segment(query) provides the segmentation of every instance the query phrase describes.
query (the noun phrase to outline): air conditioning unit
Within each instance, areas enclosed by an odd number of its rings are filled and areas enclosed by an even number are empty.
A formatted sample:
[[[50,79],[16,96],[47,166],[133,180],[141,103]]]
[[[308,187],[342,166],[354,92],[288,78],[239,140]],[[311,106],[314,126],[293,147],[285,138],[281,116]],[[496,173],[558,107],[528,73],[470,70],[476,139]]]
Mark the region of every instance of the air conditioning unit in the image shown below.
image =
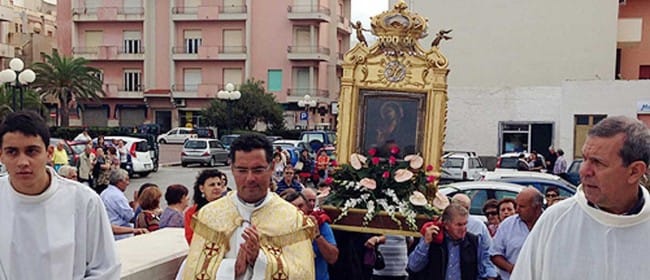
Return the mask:
[[[186,100],[182,98],[176,98],[178,99],[174,99],[174,102],[177,107],[185,107],[186,105]]]

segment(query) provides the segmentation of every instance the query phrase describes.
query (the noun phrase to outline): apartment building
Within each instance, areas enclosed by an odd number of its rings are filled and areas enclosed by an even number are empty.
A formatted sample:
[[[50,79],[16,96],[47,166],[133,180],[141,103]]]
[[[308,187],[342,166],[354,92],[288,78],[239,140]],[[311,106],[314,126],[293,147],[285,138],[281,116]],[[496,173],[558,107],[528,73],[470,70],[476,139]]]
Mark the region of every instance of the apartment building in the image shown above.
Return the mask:
[[[617,61],[616,68],[617,78],[625,80],[646,79],[650,79],[650,2],[641,0],[619,0],[619,16],[617,48]]]
[[[245,0],[58,0],[58,43],[60,51],[67,55],[81,56],[90,60],[92,65],[101,69],[106,95],[101,104],[89,102],[78,119],[70,122],[77,125],[128,126],[149,122],[161,124],[164,129],[179,126],[202,125],[201,112],[227,83],[240,84],[250,78],[264,81],[267,90],[285,107],[288,126],[300,125],[299,112],[306,110],[296,105],[307,94],[317,100],[317,107],[326,107],[327,113],[321,116],[316,107],[310,110],[311,126],[320,123],[331,124],[335,120],[328,110],[338,95],[341,56],[349,47],[351,0],[283,0],[279,1]]]
[[[55,42],[54,37],[56,33],[55,16],[56,18],[56,8],[54,4],[43,0],[23,0],[18,3],[11,0],[0,0],[0,64],[6,67],[8,61],[15,57],[21,58],[27,66],[36,61],[40,61],[40,52],[50,53],[55,47]]]

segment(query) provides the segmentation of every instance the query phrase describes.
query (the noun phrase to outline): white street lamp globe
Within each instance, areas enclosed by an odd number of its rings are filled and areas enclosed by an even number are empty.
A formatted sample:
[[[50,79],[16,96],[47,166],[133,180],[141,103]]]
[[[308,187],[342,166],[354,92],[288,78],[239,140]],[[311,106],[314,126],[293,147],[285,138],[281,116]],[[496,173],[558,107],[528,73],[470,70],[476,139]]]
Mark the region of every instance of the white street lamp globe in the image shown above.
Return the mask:
[[[225,90],[229,92],[230,92],[234,91],[235,87],[232,83],[227,83],[225,86]]]
[[[16,77],[16,72],[10,69],[6,69],[1,71],[0,72],[0,83],[4,83],[11,82],[15,81]]]
[[[34,81],[36,76],[35,72],[30,69],[28,69],[23,71],[19,74],[18,79],[21,84],[28,84]]]
[[[19,58],[14,58],[10,61],[9,65],[11,69],[17,72],[22,71],[24,67],[24,62]]]
[[[231,100],[237,100],[241,98],[241,92],[239,91],[233,91],[232,93]]]

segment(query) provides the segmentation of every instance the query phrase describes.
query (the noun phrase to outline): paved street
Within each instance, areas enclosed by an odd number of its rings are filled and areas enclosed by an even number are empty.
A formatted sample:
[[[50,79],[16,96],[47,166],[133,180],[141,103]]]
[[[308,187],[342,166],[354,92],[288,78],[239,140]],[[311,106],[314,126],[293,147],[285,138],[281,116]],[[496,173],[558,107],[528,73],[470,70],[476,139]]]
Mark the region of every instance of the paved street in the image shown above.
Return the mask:
[[[132,201],[134,192],[138,190],[141,185],[148,182],[153,183],[159,186],[164,194],[167,187],[172,184],[184,184],[190,191],[189,196],[192,201],[193,191],[193,186],[198,173],[207,168],[197,165],[193,165],[184,168],[180,166],[180,154],[183,146],[179,144],[165,144],[160,146],[161,151],[160,158],[160,162],[161,166],[158,171],[150,174],[144,178],[135,177],[130,180],[130,185],[125,192],[128,199]],[[216,168],[226,173],[229,179],[228,187],[234,190],[235,186],[230,167],[218,166]],[[163,197],[161,201],[161,207],[165,208],[167,204]]]

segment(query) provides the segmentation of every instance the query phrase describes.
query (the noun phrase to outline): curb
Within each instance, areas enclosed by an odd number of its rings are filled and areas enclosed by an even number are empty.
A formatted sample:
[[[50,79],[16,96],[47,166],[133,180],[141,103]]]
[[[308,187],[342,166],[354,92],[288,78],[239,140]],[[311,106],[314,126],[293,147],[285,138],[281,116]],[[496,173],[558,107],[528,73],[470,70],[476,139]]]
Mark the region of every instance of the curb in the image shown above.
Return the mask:
[[[160,163],[159,166],[162,167],[166,167],[181,166],[181,162],[169,162],[167,163]]]

